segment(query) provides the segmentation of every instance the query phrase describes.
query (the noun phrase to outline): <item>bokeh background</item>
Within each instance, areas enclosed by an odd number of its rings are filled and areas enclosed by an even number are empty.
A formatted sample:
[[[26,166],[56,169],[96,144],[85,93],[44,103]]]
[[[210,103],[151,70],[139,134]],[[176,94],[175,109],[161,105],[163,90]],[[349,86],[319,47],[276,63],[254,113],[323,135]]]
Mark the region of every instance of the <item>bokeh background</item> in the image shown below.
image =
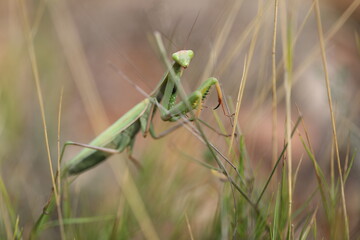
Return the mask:
[[[155,30],[161,33],[168,53],[183,49],[194,49],[195,57],[181,80],[188,94],[210,75],[219,79],[228,104],[235,103],[243,72],[244,59],[248,58],[254,33],[257,35],[239,116],[239,126],[246,143],[249,175],[255,186],[263,184],[272,168],[272,161],[271,62],[274,1],[220,1],[216,0],[180,1],[115,1],[111,0],[63,1],[44,0],[36,1],[19,1],[2,0],[0,4],[0,171],[1,182],[0,235],[4,239],[10,237],[16,218],[26,239],[48,198],[52,186],[40,107],[26,37],[25,24],[30,27],[41,88],[52,160],[56,169],[59,103],[62,90],[61,126],[60,133],[61,142],[68,140],[87,143],[108,126],[145,97],[113,70],[113,65],[149,94],[166,71],[153,34]],[[161,239],[189,239],[186,216],[196,239],[212,239],[213,224],[219,205],[223,182],[208,169],[193,160],[212,161],[203,144],[184,128],[160,140],[144,139],[138,135],[133,154],[147,169],[141,174],[131,165],[125,153],[111,159],[76,178],[70,189],[74,216],[91,218],[92,222],[75,225],[78,232],[84,229],[95,239],[100,239],[107,230],[107,223],[115,216],[133,215],[122,190],[126,175],[131,174],[135,178],[137,188]],[[337,125],[341,159],[345,167],[359,146],[360,134],[360,87],[360,42],[358,36],[360,14],[359,1],[324,0],[320,1],[330,79]],[[279,17],[290,16],[294,42],[293,60],[292,117],[294,123],[299,115],[297,108],[302,112],[316,158],[330,180],[333,145],[330,114],[320,53],[318,33],[312,1],[294,1],[280,4]],[[296,134],[293,140],[292,154],[295,169],[301,160],[294,195],[294,206],[299,207],[316,188],[316,178],[312,164]],[[276,53],[278,70],[277,83],[278,100],[277,139],[279,153],[284,143],[285,121],[284,74],[283,66],[284,38],[283,23],[279,20]],[[358,240],[360,227],[359,157],[356,156],[345,190],[352,238]],[[214,92],[206,102],[201,117],[217,128],[216,121],[211,109],[217,103]],[[227,152],[226,139],[206,129],[209,140],[223,152]],[[319,239],[329,237],[329,228],[320,210],[318,219]],[[139,239],[145,238],[133,217],[133,223],[126,238]],[[57,227],[46,229],[42,237],[60,238]],[[219,109],[218,114],[227,132],[232,132],[229,120]],[[155,118],[155,126],[160,131],[172,125]],[[65,162],[78,152],[80,148],[72,147],[65,153]],[[321,202],[314,200],[312,207],[321,209]]]

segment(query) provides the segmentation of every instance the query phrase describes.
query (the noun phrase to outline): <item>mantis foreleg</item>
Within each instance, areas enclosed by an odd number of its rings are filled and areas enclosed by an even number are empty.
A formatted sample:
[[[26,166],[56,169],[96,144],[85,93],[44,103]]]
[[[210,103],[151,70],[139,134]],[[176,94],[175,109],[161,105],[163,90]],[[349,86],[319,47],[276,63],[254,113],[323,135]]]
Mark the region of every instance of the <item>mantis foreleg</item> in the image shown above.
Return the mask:
[[[198,89],[191,94],[184,100],[180,102],[171,108],[165,109],[160,108],[161,116],[162,120],[167,121],[176,121],[184,115],[194,109],[198,110],[196,115],[198,116],[201,110],[202,104],[208,94],[211,87],[215,85],[217,91],[218,97],[218,105],[216,108],[220,105],[222,105],[223,110],[225,114],[224,108],[222,104],[222,95],[219,83],[216,78],[211,77],[205,81],[200,85]]]

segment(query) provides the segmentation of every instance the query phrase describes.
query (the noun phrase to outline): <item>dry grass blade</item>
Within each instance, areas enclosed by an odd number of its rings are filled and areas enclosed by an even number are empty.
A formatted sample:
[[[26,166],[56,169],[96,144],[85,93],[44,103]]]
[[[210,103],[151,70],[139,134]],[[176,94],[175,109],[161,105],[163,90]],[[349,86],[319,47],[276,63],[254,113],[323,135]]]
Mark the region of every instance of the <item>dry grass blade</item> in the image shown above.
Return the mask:
[[[61,118],[62,104],[64,88],[62,87],[61,89],[59,102],[58,115],[58,120],[57,139],[57,146],[58,150],[57,163],[57,170],[58,168],[57,176],[61,176],[61,145],[60,141],[61,137]],[[60,177],[58,177],[56,178],[57,182],[57,186],[59,195],[61,195],[61,181]]]
[[[269,176],[256,202],[256,205],[258,205],[262,198],[274,174],[276,169],[277,169],[278,165],[284,156],[286,149],[287,151],[288,143],[286,143],[283,148],[282,151],[279,156],[272,170],[272,171]],[[293,136],[298,126],[299,125],[302,118],[301,116],[300,116],[295,124],[291,134],[291,138]]]
[[[43,126],[45,142],[46,150],[50,169],[52,185],[54,191],[58,213],[59,220],[61,223],[62,219],[58,190],[56,185],[54,172],[52,162],[51,156],[48,136],[47,129],[47,125],[45,116],[44,103],[40,82],[40,78],[38,68],[34,46],[29,24],[25,3],[21,0],[18,1],[18,2],[21,13],[24,30],[24,35],[25,35],[28,53],[30,59],[31,67],[33,75],[35,82],[38,99],[39,104],[41,113],[41,117]],[[61,239],[65,239],[64,229],[60,226]]]
[[[122,190],[127,201],[138,221],[141,228],[146,239],[153,240],[160,239],[154,227],[145,207],[144,203],[141,199],[141,197],[138,191],[134,181],[130,173],[128,168],[124,173],[123,178],[117,175],[117,180]]]
[[[235,46],[230,49],[232,50],[228,52],[228,53],[224,58],[223,62],[220,63],[218,68],[219,70],[219,74],[221,74],[229,67],[231,63],[235,58],[241,50],[245,41],[250,34],[256,27],[256,26],[260,24],[265,11],[272,1],[268,1],[263,5],[261,5],[258,12],[256,16],[247,26],[238,38],[238,40]]]
[[[326,87],[327,90],[328,102],[330,110],[332,128],[335,147],[336,156],[340,183],[341,196],[342,200],[342,205],[344,217],[345,227],[345,235],[346,239],[349,239],[349,226],[347,212],[345,196],[343,174],[340,159],[339,149],[336,126],[335,117],[333,107],[331,91],[330,87],[330,83],[327,65],[327,61],[325,47],[325,43],[323,33],[319,3],[318,0],[314,0],[315,2],[315,12],[318,30],[321,52],[322,61],[324,70]]]
[[[276,161],[278,152],[277,150],[278,146],[277,141],[277,97],[276,88],[277,90],[276,81],[277,72],[276,69],[276,51],[277,33],[278,11],[279,1],[275,0],[274,11],[274,27],[273,31],[272,48],[272,155],[272,165],[274,165]]]
[[[187,214],[185,214],[186,223],[189,231],[190,239],[193,240],[194,240],[194,239],[191,226],[189,222],[189,220]]]
[[[254,32],[251,41],[248,53],[245,57],[243,70],[243,74],[241,80],[237,98],[236,108],[235,113],[234,122],[231,139],[228,151],[228,154],[230,154],[232,147],[234,139],[236,129],[239,115],[240,109],[241,104],[244,93],[244,90],[246,85],[249,69],[251,65],[254,54],[256,43],[258,38],[258,34],[260,29],[260,20],[255,26]],[[263,8],[261,4],[258,11],[261,12]]]
[[[293,40],[294,22],[294,18],[292,13],[293,9],[286,9],[287,5],[284,1],[282,7],[280,8],[281,12],[281,32],[283,52],[284,70],[284,84],[283,84],[285,91],[285,121],[285,138],[288,145],[287,150],[287,167],[288,195],[288,214],[287,218],[288,232],[288,238],[292,239],[292,228],[291,230],[292,222],[293,194],[293,188],[292,157],[292,151],[291,128],[291,99],[293,79],[293,48],[292,44]]]
[[[45,12],[46,8],[46,4],[47,0],[41,0],[43,1],[39,1],[38,8],[37,6],[35,17],[31,28],[31,32],[33,37],[37,34],[40,24]]]
[[[79,34],[68,8],[66,1],[50,1],[48,4],[53,21],[60,41],[63,47],[63,51],[69,67],[73,76],[73,78],[83,102],[88,118],[95,133],[100,133],[108,124],[108,120],[105,111],[89,66],[85,54]]]
[[[239,1],[235,1],[235,3],[231,8],[223,28],[217,36],[218,36],[214,45],[212,48],[210,56],[217,56],[217,53],[220,53],[224,46],[226,41],[227,40],[230,33],[238,12],[239,12],[240,8],[242,4],[243,0],[237,0]],[[203,72],[202,76],[199,80],[201,81],[206,78],[210,75],[210,71],[214,68],[214,63],[210,57],[209,60]]]
[[[346,10],[340,17],[336,22],[336,23],[332,25],[331,29],[326,33],[323,39],[325,44],[335,35],[350,17],[358,7],[360,4],[360,0],[355,0]],[[299,66],[294,74],[293,79],[293,84],[296,84],[300,78],[300,77],[304,72],[313,62],[316,58],[320,51],[318,46],[314,46],[309,52],[310,53],[306,59],[304,59],[302,64]],[[278,100],[280,101],[284,96],[284,89],[280,89],[282,90],[279,90]]]
[[[299,28],[298,28],[295,36],[293,39],[292,43],[291,43],[293,48],[296,44],[298,39],[302,32],[304,27],[308,21],[311,14],[313,10],[313,4],[309,9]],[[254,104],[254,108],[256,108],[262,104],[263,104],[266,99],[268,95],[269,94],[263,94],[258,98]],[[280,72],[284,66],[284,60],[283,58],[279,60],[276,67],[275,72]],[[281,101],[284,95],[283,92],[282,84],[277,91],[282,90],[282,91],[279,95],[279,97],[277,94],[277,102]],[[265,93],[269,93],[272,91],[273,85],[272,80],[270,84],[266,87]],[[272,78],[273,80],[273,75]]]
[[[324,40],[325,44],[336,34],[350,17],[356,10],[360,4],[360,0],[355,0],[337,20],[332,26],[329,31],[325,35]],[[313,63],[320,51],[318,46],[314,46],[309,52],[308,56],[303,60],[301,65],[295,70],[293,77],[293,86],[297,83],[301,76],[309,66]],[[303,27],[307,21],[309,16],[314,7],[314,4],[312,4],[296,34],[293,40],[292,45],[294,47]],[[285,93],[284,86],[279,86],[277,93],[277,99],[279,103],[284,97]],[[255,103],[256,107],[263,103],[266,99],[266,95],[264,93],[263,97],[265,98],[261,98]],[[277,72],[284,64],[284,60],[282,60],[278,63]],[[270,84],[267,91],[270,92],[272,87]]]
[[[239,114],[242,96],[243,91],[245,83],[245,77],[247,66],[247,57],[245,56],[244,64],[243,69],[243,73],[240,81],[240,85],[238,93],[236,107],[234,121],[232,130],[231,137],[228,150],[228,156],[231,152],[235,136],[235,133],[238,121]]]
[[[57,204],[57,206],[59,223],[62,234],[65,236],[65,233],[63,220],[61,206],[60,202],[61,200],[61,151],[61,146],[60,139],[61,133],[60,135],[61,125],[61,118],[62,104],[64,88],[62,87],[61,89],[59,102],[58,115],[58,120],[57,139],[57,146],[58,150],[57,161],[57,169],[58,169],[55,177],[55,181],[57,181],[57,193],[59,194],[54,196],[57,198],[56,202],[60,204]]]

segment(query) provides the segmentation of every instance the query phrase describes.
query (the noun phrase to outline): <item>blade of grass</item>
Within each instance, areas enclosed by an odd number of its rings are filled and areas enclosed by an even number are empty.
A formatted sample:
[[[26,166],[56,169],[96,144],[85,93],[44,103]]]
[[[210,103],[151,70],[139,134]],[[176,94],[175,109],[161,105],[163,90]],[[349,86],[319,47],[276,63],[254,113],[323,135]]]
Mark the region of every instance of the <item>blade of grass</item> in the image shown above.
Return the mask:
[[[271,239],[279,239],[279,232],[278,227],[280,219],[280,207],[281,203],[280,199],[281,199],[280,189],[278,189],[277,192],[275,202],[275,206],[273,216],[273,222],[271,234]]]
[[[300,232],[299,240],[306,240],[308,235],[315,220],[315,219],[317,212],[317,207],[316,209],[312,215],[311,219],[309,220],[307,224],[304,225],[307,227],[303,228],[303,229],[301,233]]]
[[[13,238],[12,239],[14,240],[23,238],[21,236],[21,232],[19,230],[19,216],[17,216],[16,220],[13,234]]]
[[[243,72],[242,76],[240,80],[240,86],[238,92],[236,104],[235,114],[234,121],[232,129],[231,137],[228,149],[228,154],[229,156],[231,152],[234,152],[232,148],[235,134],[236,129],[238,121],[239,112],[242,99],[244,86],[246,81],[246,74],[248,67],[247,60],[247,56],[245,56],[244,61]]]
[[[299,161],[293,177],[293,189],[295,189],[295,187],[297,179],[301,164],[302,164],[303,159],[303,155],[302,155]]]
[[[2,176],[0,174],[0,194],[1,192],[0,198],[1,206],[2,220],[5,226],[6,230],[6,231],[10,230],[11,221],[12,223],[15,219],[15,211],[7,189],[4,183]],[[9,218],[7,217],[8,215],[9,217]]]
[[[287,145],[287,166],[288,195],[288,215],[287,219],[288,231],[287,239],[292,239],[292,233],[291,229],[292,223],[291,214],[292,216],[293,200],[293,188],[292,157],[291,122],[291,99],[293,79],[293,48],[292,44],[293,40],[294,24],[294,18],[291,6],[288,9],[285,1],[283,6],[281,9],[281,32],[283,52],[284,70],[284,77],[283,84],[285,91],[285,129],[285,137]]]
[[[33,23],[32,22],[31,33],[32,37],[35,37],[36,33],[37,34],[40,24],[45,12],[46,6],[46,4],[47,0],[43,0],[38,2],[40,3],[37,5],[37,7]]]
[[[300,36],[301,36],[302,31],[310,16],[312,12],[313,7],[314,3],[309,9],[305,17],[297,31],[295,36],[293,39],[292,43],[292,47],[295,47],[295,45],[299,37]],[[269,94],[262,94],[264,95],[260,95],[259,98],[257,98],[255,103],[253,104],[255,109],[263,103],[266,99],[268,95]],[[277,72],[281,71],[284,66],[284,60],[282,57],[278,63],[276,68],[275,71]],[[266,90],[263,92],[268,93],[273,92],[273,81],[270,81],[270,83],[267,87],[266,85]],[[272,78],[273,80],[273,76],[272,74]],[[274,72],[274,70],[271,71]],[[281,85],[280,88],[282,87]]]
[[[229,5],[230,9],[228,13],[227,14],[227,18],[220,31],[217,35],[217,39],[215,41],[214,45],[211,49],[211,51],[210,56],[217,56],[223,49],[227,39],[228,39],[230,33],[235,21],[237,15],[240,9],[243,2],[243,0],[237,0],[239,1],[235,1],[233,5]],[[215,62],[210,57],[209,59],[209,60],[203,71],[202,77],[198,79],[200,80],[198,81],[202,81],[207,78],[214,67]]]
[[[347,139],[346,153],[345,158],[343,170],[344,174],[347,171],[349,162],[350,146],[350,136],[348,136]]]
[[[294,219],[299,215],[308,207],[309,207],[309,206],[311,202],[311,200],[313,200],[316,195],[316,194],[318,190],[318,188],[314,190],[312,194],[310,194],[310,195],[303,204],[299,207],[297,209],[293,214],[293,219]]]
[[[64,54],[72,75],[73,75],[73,79],[77,87],[93,130],[97,134],[101,132],[109,123],[100,97],[89,65],[87,61],[85,52],[82,45],[81,37],[67,5],[67,1],[49,1],[48,5],[55,29],[62,45]]]
[[[118,179],[120,185],[126,199],[140,225],[140,226],[145,237],[147,239],[153,240],[160,239],[154,227],[145,207],[144,203],[141,199],[140,193],[138,191],[134,181],[130,173],[128,168],[123,175],[122,179]]]
[[[60,205],[62,191],[61,193],[61,146],[60,140],[61,132],[61,118],[62,104],[64,88],[62,87],[60,92],[60,96],[58,110],[58,120],[57,139],[57,169],[55,179],[56,182],[57,180],[57,189],[58,193],[57,197],[55,194],[55,198],[59,198],[56,200],[59,204],[57,204],[58,210],[58,212],[61,212],[61,213],[58,219],[59,219],[60,228],[65,234],[65,228],[64,230],[62,215],[62,210]]]
[[[349,226],[347,212],[346,202],[345,197],[344,182],[339,151],[338,141],[337,134],[336,125],[333,107],[331,91],[330,86],[330,81],[328,72],[326,52],[325,49],[325,43],[323,33],[319,4],[318,0],[314,0],[315,4],[315,12],[317,24],[319,39],[320,43],[321,55],[325,77],[326,89],[327,89],[328,103],[330,110],[330,114],[332,127],[333,137],[335,145],[335,149],[337,162],[338,171],[339,175],[342,204],[345,226],[345,238],[349,240]]]
[[[245,42],[245,41],[250,34],[263,19],[261,18],[264,16],[264,12],[265,12],[272,2],[272,0],[268,1],[266,1],[259,9],[255,18],[245,27],[244,31],[242,31],[240,36],[238,38],[236,45],[233,47],[231,49],[228,53],[223,59],[225,59],[220,63],[218,65],[218,74],[220,75],[228,68],[235,58],[241,51]]]
[[[357,154],[357,152],[356,150],[353,154],[349,163],[349,165],[345,172],[344,177],[344,184],[345,184],[350,173],[350,171],[352,168],[355,158]]]
[[[218,111],[213,110],[212,112],[216,122],[219,128],[221,133],[226,134],[226,130],[224,125],[222,121],[221,121],[218,113],[216,112]],[[227,144],[229,143],[229,139],[228,138],[224,138]]]
[[[315,174],[318,185],[320,192],[321,197],[327,218],[329,220],[331,219],[331,215],[329,211],[333,208],[331,208],[328,201],[328,197],[326,193],[328,193],[329,189],[327,182],[321,169],[317,162],[312,146],[307,128],[304,119],[302,119],[302,126],[304,130],[307,143],[307,145],[305,142],[303,138],[300,133],[301,132],[298,132],[300,140],[313,165],[315,172]],[[331,192],[333,196],[335,192],[335,189],[333,189],[333,182],[332,182],[331,187]],[[297,106],[298,113],[301,114],[300,110]],[[330,180],[333,181],[333,177],[332,180]]]
[[[244,59],[243,73],[242,76],[238,92],[236,105],[234,121],[230,143],[228,150],[228,156],[232,150],[232,147],[234,139],[236,128],[238,122],[238,118],[242,101],[243,95],[244,95],[244,91],[248,77],[248,73],[251,65],[254,54],[255,47],[257,42],[259,30],[260,30],[260,22],[261,24],[260,20],[255,26],[255,27],[252,38],[250,44],[249,50],[247,54]],[[258,10],[259,13],[263,10],[263,7],[261,3]]]
[[[331,27],[329,31],[326,34],[324,40],[325,44],[338,32],[345,23],[358,8],[360,4],[360,0],[354,0],[351,4],[343,13]],[[296,70],[293,76],[293,83],[294,87],[300,78],[300,77],[308,67],[312,64],[316,57],[319,53],[319,49],[318,46],[314,46],[310,51],[309,49],[309,54],[302,63]],[[277,93],[277,98],[279,103],[283,99],[285,94],[283,86],[279,86]],[[264,98],[259,100],[255,107],[263,103],[266,99]],[[278,71],[283,66],[283,60],[278,63]],[[299,29],[301,30],[307,19],[309,14],[305,16],[307,16]],[[271,92],[271,83],[268,87],[268,92]],[[313,10],[314,4],[309,8],[309,11]],[[295,41],[292,43],[294,48],[296,42]],[[298,30],[297,36],[300,36],[300,32]],[[293,39],[296,40],[298,38]]]
[[[125,199],[122,197],[120,197],[119,202],[117,209],[117,213],[115,218],[114,221],[110,237],[111,240],[116,240],[119,228],[124,221],[122,218],[122,217],[124,213]]]
[[[287,173],[286,162],[286,157],[285,155],[283,159],[283,163],[281,171],[282,173],[281,177],[280,196],[280,201],[279,222],[279,234],[282,239],[288,239],[289,235],[290,229],[288,225],[288,209],[289,211],[288,204],[288,190],[287,183],[288,185],[287,178]]]
[[[112,215],[108,215],[106,216],[100,216],[90,217],[72,218],[64,218],[63,220],[63,224],[67,225],[80,224],[84,224],[100,222],[109,221],[113,220],[116,217]],[[52,227],[58,226],[60,225],[59,221],[52,221],[45,224],[44,223],[43,229],[51,228]]]
[[[60,141],[61,137],[61,118],[62,104],[64,88],[62,86],[60,93],[59,105],[58,110],[58,120],[57,139],[57,148],[58,152],[57,161],[57,167],[58,171],[57,172],[57,176],[61,176],[61,161],[60,163],[61,157],[61,146]],[[60,177],[57,177],[57,185],[59,194],[61,197],[61,181]]]
[[[277,31],[278,13],[279,1],[275,0],[274,7],[274,26],[273,30],[272,49],[272,165],[274,165],[276,161],[278,152],[277,135],[277,95],[276,88],[277,90],[276,81],[277,72],[276,69],[276,53]],[[276,174],[275,177],[276,179]]]
[[[30,60],[33,77],[35,81],[37,95],[40,108],[42,122],[44,134],[45,141],[45,145],[48,159],[51,177],[52,186],[54,191],[58,213],[58,216],[60,223],[62,218],[60,205],[58,191],[56,185],[54,173],[51,156],[48,136],[47,129],[47,125],[45,115],[44,104],[42,92],[41,88],[40,79],[37,61],[36,59],[36,55],[30,29],[29,24],[26,7],[23,0],[18,0],[18,2],[22,18],[23,27],[24,29],[24,33],[26,40],[28,55]],[[60,233],[61,239],[65,239],[65,235],[64,230],[60,224]]]
[[[266,182],[266,183],[261,192],[256,202],[256,205],[258,205],[263,196],[274,174],[277,167],[284,155],[287,148],[288,144],[286,143],[283,148],[281,153],[278,158],[278,159],[275,164],[269,177]],[[292,131],[291,136],[291,137],[294,135],[295,131],[300,123],[302,117],[300,116],[295,124],[295,125]]]
[[[331,209],[329,206],[328,199],[326,195],[327,190],[328,188],[327,187],[325,178],[322,172],[320,167],[319,167],[315,157],[311,151],[305,143],[302,137],[300,135],[300,140],[302,143],[307,153],[313,164],[317,181],[318,182],[318,186],[320,190],[321,197],[323,202],[323,206],[327,215],[328,219],[330,219],[329,209],[330,210]]]
[[[11,240],[13,232],[12,227],[12,222],[10,218],[9,214],[6,210],[3,203],[2,195],[0,195],[0,213],[2,214],[1,218],[1,222],[5,225],[0,225],[1,229],[3,227],[5,228],[6,238]]]
[[[185,213],[186,224],[187,224],[188,229],[190,237],[191,240],[195,240],[194,239],[191,226],[189,222],[189,220],[187,214]]]
[[[213,170],[218,172],[221,173],[223,172],[222,169],[218,168],[206,163],[206,162],[201,161],[193,157],[193,156],[186,153],[181,149],[177,148],[177,145],[175,144],[171,144],[170,147],[172,148],[180,154],[186,159],[193,161],[204,167],[210,169],[208,170]]]
[[[317,224],[315,220],[314,224],[313,233],[313,239],[318,239],[317,236]]]

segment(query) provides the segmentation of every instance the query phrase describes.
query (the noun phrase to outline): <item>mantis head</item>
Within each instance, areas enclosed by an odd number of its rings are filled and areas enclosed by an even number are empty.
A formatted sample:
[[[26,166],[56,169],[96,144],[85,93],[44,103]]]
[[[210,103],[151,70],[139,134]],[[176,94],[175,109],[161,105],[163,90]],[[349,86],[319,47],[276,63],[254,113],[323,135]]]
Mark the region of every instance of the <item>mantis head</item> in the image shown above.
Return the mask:
[[[189,66],[190,62],[194,55],[194,52],[191,50],[183,50],[176,52],[172,54],[172,57],[174,61],[183,67],[186,68]]]

